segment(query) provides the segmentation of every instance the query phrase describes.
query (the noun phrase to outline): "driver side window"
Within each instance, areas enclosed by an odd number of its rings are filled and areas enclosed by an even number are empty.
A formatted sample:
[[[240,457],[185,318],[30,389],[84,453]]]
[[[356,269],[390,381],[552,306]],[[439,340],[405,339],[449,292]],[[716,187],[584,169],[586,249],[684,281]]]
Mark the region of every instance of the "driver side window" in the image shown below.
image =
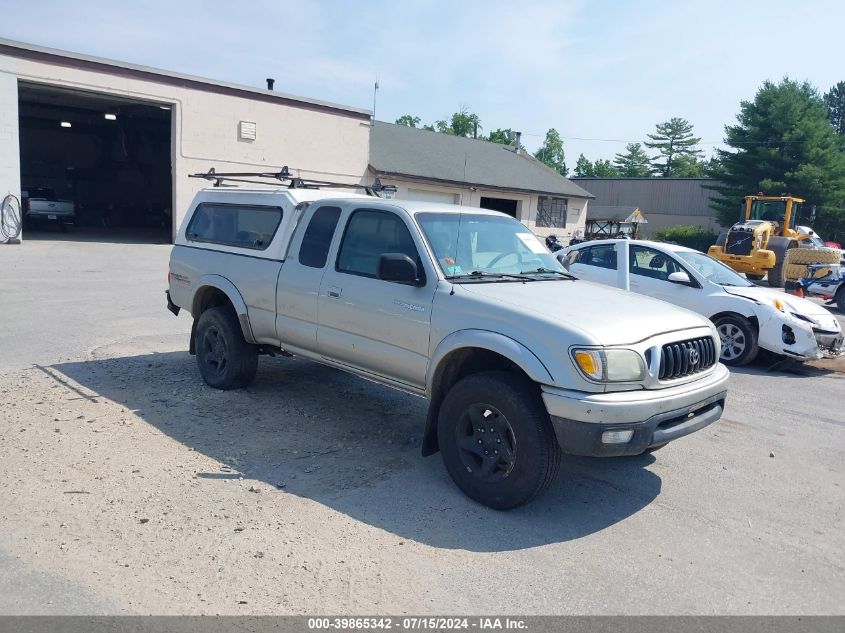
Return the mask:
[[[679,264],[671,257],[659,251],[648,247],[632,245],[630,254],[629,267],[631,274],[634,274],[660,280],[667,281],[670,274],[676,272],[683,271]]]
[[[379,261],[382,254],[397,253],[406,255],[416,262],[421,276],[424,274],[422,264],[412,237],[403,220],[393,213],[379,210],[360,209],[353,212],[348,222],[337,259],[336,270],[345,273],[375,278],[378,272]]]

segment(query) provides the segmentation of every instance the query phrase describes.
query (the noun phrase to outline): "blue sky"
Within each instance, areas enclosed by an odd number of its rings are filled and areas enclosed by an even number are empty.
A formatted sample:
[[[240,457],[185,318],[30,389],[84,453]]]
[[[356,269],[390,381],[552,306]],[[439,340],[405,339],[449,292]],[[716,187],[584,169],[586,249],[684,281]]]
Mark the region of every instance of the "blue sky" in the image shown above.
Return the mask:
[[[554,126],[564,137],[568,164],[572,167],[581,151],[591,158],[610,158],[629,141],[640,141],[659,122],[678,115],[691,120],[708,154],[723,138],[723,125],[734,121],[741,99],[752,98],[761,81],[789,76],[810,81],[822,90],[845,78],[845,3],[827,0],[702,2],[542,1],[316,1],[279,2],[115,1],[0,0],[2,37],[261,87],[265,77],[275,77],[277,90],[371,109],[375,77],[380,79],[376,118],[391,121],[408,112],[428,122],[447,117],[463,104],[479,114],[484,130],[508,127],[523,131],[526,146],[536,149],[547,129]]]

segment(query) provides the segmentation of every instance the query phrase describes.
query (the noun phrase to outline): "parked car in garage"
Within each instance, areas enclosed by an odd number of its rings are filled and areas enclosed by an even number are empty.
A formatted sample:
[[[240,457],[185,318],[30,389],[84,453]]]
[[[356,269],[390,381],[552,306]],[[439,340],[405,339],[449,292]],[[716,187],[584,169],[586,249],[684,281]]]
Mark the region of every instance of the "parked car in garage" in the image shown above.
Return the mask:
[[[59,199],[53,189],[48,187],[23,187],[21,193],[23,220],[26,225],[41,224],[51,224],[59,226],[63,231],[75,223],[76,207],[73,201]]]
[[[843,335],[838,320],[827,309],[808,300],[786,295],[776,290],[755,285],[725,265],[701,252],[678,245],[649,241],[624,241],[629,251],[630,287],[632,291],[688,308],[708,317],[715,324],[721,340],[721,361],[727,364],[743,365],[752,361],[761,349],[800,360],[807,360],[843,354]],[[566,248],[557,255],[566,269],[579,278],[609,285],[617,285],[617,240],[604,240],[585,243]]]

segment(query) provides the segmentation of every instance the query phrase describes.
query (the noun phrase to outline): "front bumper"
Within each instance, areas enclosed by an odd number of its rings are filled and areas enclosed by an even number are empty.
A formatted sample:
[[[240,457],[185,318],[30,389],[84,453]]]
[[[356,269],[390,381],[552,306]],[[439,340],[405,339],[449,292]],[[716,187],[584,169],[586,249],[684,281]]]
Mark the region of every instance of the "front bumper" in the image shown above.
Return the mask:
[[[696,431],[718,420],[723,412],[729,374],[728,369],[719,363],[714,372],[708,376],[689,383],[663,389],[615,392],[592,394],[548,387],[543,388],[543,399],[550,416],[559,443],[564,452],[576,455],[603,456],[635,455]],[[602,437],[605,431],[629,430],[634,433],[628,442],[616,444],[602,443]]]

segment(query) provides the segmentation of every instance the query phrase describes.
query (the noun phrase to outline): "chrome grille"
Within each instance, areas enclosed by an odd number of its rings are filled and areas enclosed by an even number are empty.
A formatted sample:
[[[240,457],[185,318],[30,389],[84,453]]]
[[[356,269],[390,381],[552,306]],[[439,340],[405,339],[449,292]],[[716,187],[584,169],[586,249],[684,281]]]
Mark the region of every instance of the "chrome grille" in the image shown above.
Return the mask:
[[[680,378],[703,371],[713,366],[718,361],[715,340],[711,337],[707,336],[698,338],[675,342],[663,345],[661,351],[659,374],[659,380],[670,380]]]

